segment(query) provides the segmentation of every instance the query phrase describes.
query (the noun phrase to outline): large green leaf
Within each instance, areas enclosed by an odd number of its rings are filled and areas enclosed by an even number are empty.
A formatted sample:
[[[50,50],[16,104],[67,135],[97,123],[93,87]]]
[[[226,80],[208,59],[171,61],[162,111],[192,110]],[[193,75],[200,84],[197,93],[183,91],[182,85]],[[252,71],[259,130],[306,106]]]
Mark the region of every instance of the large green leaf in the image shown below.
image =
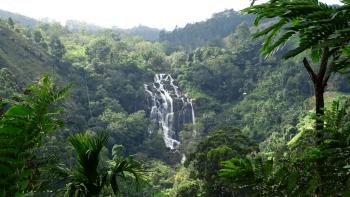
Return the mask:
[[[13,106],[5,113],[5,116],[25,116],[31,114],[31,110],[23,106],[17,105]]]

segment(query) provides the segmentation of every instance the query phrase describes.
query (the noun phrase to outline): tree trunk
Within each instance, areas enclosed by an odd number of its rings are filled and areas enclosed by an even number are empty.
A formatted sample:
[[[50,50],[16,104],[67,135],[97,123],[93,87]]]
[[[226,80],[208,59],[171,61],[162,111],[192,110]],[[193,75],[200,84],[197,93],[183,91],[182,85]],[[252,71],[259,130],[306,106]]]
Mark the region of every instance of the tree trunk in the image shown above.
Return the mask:
[[[320,145],[322,141],[323,132],[324,126],[324,122],[322,116],[323,118],[324,112],[324,93],[325,87],[323,83],[323,80],[319,80],[321,81],[316,81],[316,83],[314,83],[315,96],[316,120],[315,124],[316,136],[316,140],[315,138],[316,145]]]
[[[320,65],[318,73],[315,72],[306,58],[303,59],[303,62],[304,66],[309,74],[314,86],[315,103],[316,115],[315,129],[316,131],[316,138],[315,140],[317,145],[320,145],[322,141],[322,132],[324,128],[324,122],[322,117],[324,114],[324,94],[325,88],[327,85],[328,80],[331,74],[334,62],[328,65],[328,61],[332,53],[327,46],[323,50],[321,57]]]
[[[323,50],[321,58],[319,70],[317,74],[312,68],[310,64],[306,58],[303,59],[304,66],[308,72],[312,81],[314,86],[315,106],[316,117],[315,126],[315,133],[316,131],[315,139],[315,143],[316,147],[320,147],[323,141],[324,125],[323,114],[324,116],[324,94],[325,88],[332,72],[333,66],[334,68],[336,58],[333,58],[332,63],[328,64],[328,61],[332,53],[327,46]],[[322,158],[318,158],[316,162],[316,167],[320,177],[320,183],[317,188],[315,192],[315,196],[323,196],[324,191],[322,186],[326,181],[324,176],[324,162]]]

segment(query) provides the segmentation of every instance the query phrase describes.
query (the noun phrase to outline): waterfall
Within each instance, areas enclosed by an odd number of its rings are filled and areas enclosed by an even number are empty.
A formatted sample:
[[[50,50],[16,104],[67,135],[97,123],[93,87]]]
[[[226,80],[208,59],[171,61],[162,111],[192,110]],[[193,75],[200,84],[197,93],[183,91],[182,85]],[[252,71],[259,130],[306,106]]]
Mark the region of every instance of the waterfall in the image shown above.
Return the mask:
[[[184,164],[186,160],[187,159],[185,154],[182,154],[181,163],[182,164]]]
[[[196,124],[195,119],[195,115],[193,105],[191,100],[190,104],[191,108],[192,119],[193,129],[193,135],[191,136],[196,137],[197,133],[195,127]]]
[[[174,80],[171,75],[167,74],[155,74],[153,83],[149,84],[144,84],[144,86],[147,98],[151,121],[162,132],[164,141],[166,146],[171,149],[176,149],[180,143],[178,133],[182,129],[184,125],[189,123],[193,124],[193,129],[195,124],[195,115],[192,101],[186,96],[182,94],[177,85],[175,85]],[[196,131],[194,128],[192,135],[196,137]],[[149,128],[149,132],[152,133],[153,129]]]

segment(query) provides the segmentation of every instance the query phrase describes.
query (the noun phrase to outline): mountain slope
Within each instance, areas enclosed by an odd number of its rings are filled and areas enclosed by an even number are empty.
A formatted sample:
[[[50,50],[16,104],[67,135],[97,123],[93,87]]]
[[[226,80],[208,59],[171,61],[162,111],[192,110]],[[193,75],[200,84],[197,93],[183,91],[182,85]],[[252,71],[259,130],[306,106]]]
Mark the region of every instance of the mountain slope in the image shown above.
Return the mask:
[[[156,28],[146,27],[148,26],[139,25],[139,26],[128,29],[119,29],[123,32],[129,35],[133,36],[137,36],[141,37],[146,40],[153,41],[157,41],[159,38],[159,34],[160,30]]]
[[[15,32],[9,28],[7,26],[4,22],[0,22],[0,68],[8,68],[12,73],[16,73],[17,79],[22,82],[26,82],[31,81],[36,78],[40,75],[44,73],[48,73],[52,72],[52,66],[51,59],[47,52],[40,47],[36,45],[30,41],[26,39],[19,33]]]
[[[177,28],[171,32],[161,31],[159,37],[160,41],[168,42],[169,44],[174,45],[181,46],[186,49],[193,49],[207,44],[213,42],[220,40],[225,37],[234,32],[236,27],[243,22],[244,22],[250,25],[254,17],[250,15],[241,15],[237,12],[231,9],[232,10],[227,10],[215,14],[209,19],[205,21],[199,22],[192,24],[188,24],[183,28]]]
[[[18,14],[3,10],[0,9],[0,17],[6,19],[10,17],[11,18],[16,22],[18,22],[25,25],[30,26],[32,27],[37,25],[38,23],[39,22],[35,19],[19,14]]]
[[[116,33],[126,34],[127,35],[140,37],[146,40],[154,41],[158,41],[159,35],[160,30],[158,29],[140,25],[140,26],[135,27],[127,29],[120,28],[116,27],[112,27],[112,31]],[[83,32],[81,31],[92,33],[101,33],[109,29],[105,28],[96,25],[83,22],[74,20],[69,20],[66,22],[66,26],[70,31],[75,32]]]

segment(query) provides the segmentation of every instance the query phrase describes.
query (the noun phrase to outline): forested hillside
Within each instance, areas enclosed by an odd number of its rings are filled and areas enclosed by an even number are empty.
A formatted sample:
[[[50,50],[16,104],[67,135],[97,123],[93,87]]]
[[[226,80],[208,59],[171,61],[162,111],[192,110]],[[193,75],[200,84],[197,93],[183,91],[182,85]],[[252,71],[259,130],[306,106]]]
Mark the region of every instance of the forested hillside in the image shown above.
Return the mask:
[[[216,44],[220,42],[222,38],[223,38],[234,32],[237,26],[244,22],[248,24],[251,24],[254,18],[253,16],[249,15],[241,15],[233,10],[227,10],[215,14],[208,20],[191,24],[187,24],[184,28],[177,28],[170,32],[165,31],[161,31],[159,35],[159,40],[165,42],[163,41],[170,43],[173,47],[180,46],[184,49],[188,50],[192,50],[198,47],[205,45]]]
[[[350,88],[347,71],[349,63],[349,24],[343,19],[350,19],[349,2],[344,0],[345,5],[332,7],[313,1],[298,0],[301,7],[295,6],[287,0],[279,0],[280,7],[267,3],[248,8],[244,14],[229,9],[216,14],[207,20],[187,25],[169,32],[142,26],[127,30],[116,28],[107,29],[77,21],[70,21],[65,25],[35,21],[28,22],[14,14],[3,11],[0,21],[0,140],[0,196],[28,195],[33,196],[151,196],[162,197],[229,196],[347,196],[349,183],[349,105]],[[333,65],[324,72],[328,77],[324,85],[322,115],[317,110],[316,79],[310,70],[321,72],[322,66]],[[315,26],[322,34],[316,44],[303,45],[308,39],[297,37],[312,31]],[[302,8],[314,10],[324,14],[292,17],[300,13]],[[290,18],[278,14],[287,12],[282,5],[292,6]],[[292,32],[296,35],[280,42],[280,36],[287,37]],[[306,58],[311,65],[307,71],[304,67]],[[256,16],[262,20],[254,23]],[[324,21],[318,27],[316,21]],[[283,27],[292,24],[297,27]],[[320,130],[325,131],[320,138]],[[321,68],[316,70],[319,61]],[[296,54],[285,58],[292,52]]]
[[[16,13],[9,12],[4,10],[0,10],[0,16],[5,19],[10,18],[15,21],[25,25],[34,27],[35,26],[38,24],[38,21],[32,18]]]

